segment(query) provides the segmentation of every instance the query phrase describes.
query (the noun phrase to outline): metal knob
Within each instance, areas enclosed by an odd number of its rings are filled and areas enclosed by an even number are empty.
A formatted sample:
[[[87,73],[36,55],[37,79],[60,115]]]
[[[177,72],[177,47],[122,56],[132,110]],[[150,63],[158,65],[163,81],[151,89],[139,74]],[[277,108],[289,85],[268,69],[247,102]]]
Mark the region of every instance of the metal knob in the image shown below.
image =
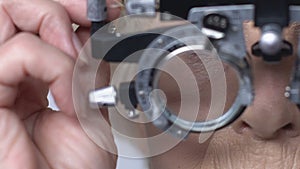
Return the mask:
[[[107,87],[95,90],[90,92],[89,95],[89,102],[92,108],[107,107],[115,106],[117,103],[117,92],[115,88],[116,87],[110,86],[108,87]]]
[[[267,24],[269,25],[265,25],[262,29],[262,34],[259,45],[263,53],[267,55],[275,55],[281,51],[283,45],[281,32],[281,28],[279,25],[273,24]]]

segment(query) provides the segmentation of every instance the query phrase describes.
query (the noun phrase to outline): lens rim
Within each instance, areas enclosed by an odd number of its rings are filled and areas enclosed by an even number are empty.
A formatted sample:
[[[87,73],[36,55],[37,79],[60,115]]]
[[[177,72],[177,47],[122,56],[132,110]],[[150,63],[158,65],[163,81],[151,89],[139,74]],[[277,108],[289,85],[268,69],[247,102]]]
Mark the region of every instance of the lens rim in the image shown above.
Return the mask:
[[[180,29],[187,29],[193,36],[183,38],[190,38],[191,41],[195,41],[197,45],[191,45],[187,44],[183,45],[181,41],[168,36],[162,35],[160,36],[151,43],[148,48],[152,49],[155,48],[156,54],[152,54],[150,60],[148,55],[142,56],[139,65],[139,73],[136,80],[136,91],[138,100],[141,107],[148,118],[153,119],[152,123],[157,127],[178,137],[178,133],[180,133],[180,138],[182,135],[186,136],[191,133],[209,132],[220,129],[230,124],[239,117],[248,105],[250,105],[253,99],[252,80],[249,64],[247,63],[246,59],[232,56],[225,53],[219,53],[219,58],[224,62],[228,63],[237,73],[239,84],[239,90],[236,99],[229,110],[221,116],[213,120],[202,122],[196,122],[184,120],[175,115],[166,107],[162,105],[160,101],[156,101],[151,94],[152,89],[157,89],[159,76],[158,75],[153,68],[157,68],[161,66],[169,60],[181,53],[189,51],[202,50],[206,50],[211,51],[215,50],[208,39],[191,26],[182,28]]]

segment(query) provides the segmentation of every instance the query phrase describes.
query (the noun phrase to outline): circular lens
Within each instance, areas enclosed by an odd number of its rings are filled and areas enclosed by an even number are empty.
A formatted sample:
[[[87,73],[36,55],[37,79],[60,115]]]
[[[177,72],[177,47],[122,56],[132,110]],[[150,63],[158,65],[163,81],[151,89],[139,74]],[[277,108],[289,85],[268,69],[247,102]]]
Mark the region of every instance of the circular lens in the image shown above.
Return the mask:
[[[161,102],[165,103],[168,110],[174,115],[182,120],[194,122],[204,122],[218,118],[228,111],[234,102],[238,94],[239,86],[239,77],[235,70],[228,64],[223,61],[220,67],[219,60],[213,55],[216,53],[206,50],[199,51],[187,51],[180,53],[174,57],[171,58],[163,63],[156,75],[157,88],[163,92],[165,97],[161,97]],[[212,85],[211,81],[217,81],[223,78],[224,74],[226,82],[224,88],[226,95],[225,107],[223,104],[219,105],[212,102]],[[223,107],[221,112],[210,111],[210,107]],[[207,69],[211,70],[210,76]],[[216,103],[223,103],[221,100]]]
[[[135,88],[137,95],[137,99],[143,111],[155,126],[176,136],[181,137],[186,137],[189,132],[206,132],[216,130],[226,126],[235,120],[252,100],[252,95],[251,78],[248,63],[242,58],[236,57],[223,52],[218,53],[210,41],[195,27],[189,25],[175,28],[156,38],[148,47],[144,52],[139,62],[139,73],[136,80]]]

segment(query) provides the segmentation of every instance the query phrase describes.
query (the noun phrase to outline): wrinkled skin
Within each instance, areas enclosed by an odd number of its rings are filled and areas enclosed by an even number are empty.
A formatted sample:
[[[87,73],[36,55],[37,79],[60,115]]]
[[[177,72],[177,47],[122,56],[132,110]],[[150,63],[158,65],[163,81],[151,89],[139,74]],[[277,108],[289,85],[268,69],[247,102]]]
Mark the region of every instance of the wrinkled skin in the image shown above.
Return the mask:
[[[71,21],[82,26],[76,33],[83,44],[88,34],[87,29],[89,23],[85,18],[85,1],[75,1],[59,0],[57,4],[52,1],[42,1],[0,0],[0,94],[0,168],[26,168],[30,169],[41,168],[45,169],[104,168],[115,168],[116,158],[93,143],[82,130],[77,120],[72,106],[71,85],[72,72],[79,46],[72,34]],[[287,169],[300,167],[299,146],[299,109],[283,97],[284,88],[288,84],[295,57],[286,58],[278,65],[268,65],[262,62],[261,59],[250,56],[248,60],[252,67],[254,79],[255,99],[253,103],[234,124],[215,133],[209,140],[202,144],[198,144],[198,135],[191,135],[189,139],[180,143],[171,150],[161,155],[151,158],[151,168],[183,168],[187,169],[192,168],[229,168],[262,168]],[[57,112],[47,109],[47,101],[46,97],[48,90],[49,86],[62,112]],[[248,48],[257,40],[257,31],[250,25],[246,25],[245,32]],[[286,35],[287,39],[292,41],[296,46],[297,28],[296,30],[290,29]],[[110,11],[110,18],[116,18],[118,11]],[[107,133],[107,138],[111,135]]]
[[[27,1],[15,0],[0,0],[0,90],[1,94],[0,99],[0,168],[5,169],[16,169],[20,168],[27,169],[64,169],[87,168],[91,169],[106,168],[115,168],[116,164],[116,155],[111,154],[97,146],[93,141],[89,139],[82,129],[78,121],[73,107],[72,96],[72,76],[75,62],[82,43],[84,43],[88,37],[90,24],[86,17],[86,2],[78,0],[74,1],[67,1],[31,0]],[[47,93],[50,88],[57,103],[61,111],[57,112],[48,109]],[[81,26],[77,33],[73,33],[71,22],[75,22]],[[114,17],[114,12],[112,9],[109,13],[109,17]],[[107,138],[112,138],[111,133],[105,133]],[[110,142],[110,146],[115,148],[114,142]]]
[[[295,55],[284,58],[280,64],[276,65],[265,64],[260,58],[249,55],[247,59],[251,66],[254,79],[254,86],[255,98],[251,106],[247,108],[241,117],[230,126],[214,133],[214,134],[209,140],[202,144],[198,144],[198,135],[193,135],[187,140],[179,144],[171,150],[161,155],[152,158],[151,163],[151,168],[165,168],[163,169],[180,168],[189,169],[196,168],[237,169],[244,168],[259,169],[263,168],[290,169],[295,169],[300,167],[300,152],[299,147],[300,139],[299,135],[300,113],[298,107],[283,96],[285,88],[289,83],[290,76],[296,57]],[[245,23],[244,30],[248,53],[250,53],[250,46],[258,40],[259,31],[252,26],[252,23]],[[285,33],[285,38],[297,47],[298,25],[292,25]],[[167,90],[172,93],[172,89]]]

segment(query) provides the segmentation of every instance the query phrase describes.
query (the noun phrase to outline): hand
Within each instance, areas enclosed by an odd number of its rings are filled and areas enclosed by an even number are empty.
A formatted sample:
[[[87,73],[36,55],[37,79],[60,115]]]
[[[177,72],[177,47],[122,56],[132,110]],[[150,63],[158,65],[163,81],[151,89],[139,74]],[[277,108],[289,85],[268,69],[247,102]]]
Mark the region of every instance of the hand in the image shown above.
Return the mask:
[[[100,148],[91,141],[82,130],[75,114],[72,101],[72,75],[75,61],[77,54],[80,49],[80,41],[77,39],[84,39],[87,29],[82,29],[79,38],[74,34],[71,26],[71,22],[75,22],[88,28],[89,23],[85,18],[85,1],[75,0],[57,2],[46,0],[0,0],[0,114],[0,168],[7,169],[35,169],[39,168],[46,169],[82,169],[115,168],[116,157]],[[47,98],[48,88],[50,88],[59,107],[62,112],[55,112],[47,108],[48,103]],[[112,137],[111,134],[106,137]],[[82,12],[76,13],[77,10]]]

